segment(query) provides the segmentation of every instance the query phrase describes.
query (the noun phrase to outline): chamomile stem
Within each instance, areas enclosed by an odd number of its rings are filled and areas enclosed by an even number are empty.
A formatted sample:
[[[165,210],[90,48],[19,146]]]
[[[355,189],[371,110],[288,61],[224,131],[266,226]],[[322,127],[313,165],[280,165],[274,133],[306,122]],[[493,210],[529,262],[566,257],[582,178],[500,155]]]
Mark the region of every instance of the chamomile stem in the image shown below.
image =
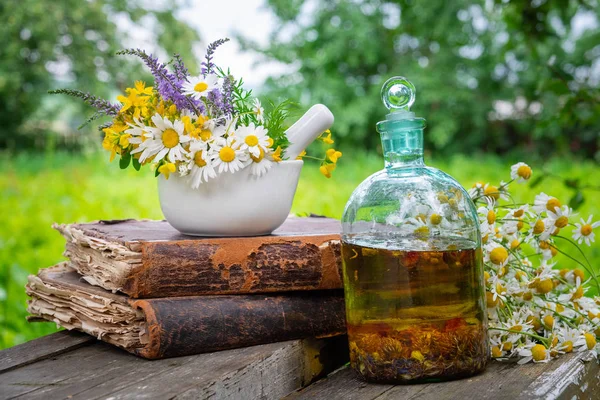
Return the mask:
[[[538,340],[545,344],[547,346],[549,343],[549,339],[547,338],[542,337],[538,335],[526,332],[507,329],[501,328],[497,328],[493,327],[495,328],[489,328],[489,330],[497,330],[506,332],[511,333],[519,334],[529,336]]]

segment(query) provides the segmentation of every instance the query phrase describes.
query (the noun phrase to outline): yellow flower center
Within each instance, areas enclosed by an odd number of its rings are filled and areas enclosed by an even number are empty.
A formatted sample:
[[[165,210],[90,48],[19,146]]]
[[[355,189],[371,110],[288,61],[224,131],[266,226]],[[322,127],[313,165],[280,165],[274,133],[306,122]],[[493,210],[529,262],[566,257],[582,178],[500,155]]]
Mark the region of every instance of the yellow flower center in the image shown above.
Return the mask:
[[[525,292],[523,296],[523,300],[527,301],[531,301],[533,298],[533,293],[531,292]]]
[[[514,239],[511,243],[510,245],[511,249],[515,249],[520,246],[520,241],[518,239]]]
[[[524,214],[524,210],[522,209],[518,209],[520,210],[516,210],[513,214],[514,217],[519,218],[523,216]]]
[[[208,84],[204,82],[198,82],[194,87],[194,91],[201,93],[202,92],[206,91],[208,87]]]
[[[202,158],[202,151],[197,151],[194,156],[194,161],[195,165],[199,167],[203,167],[207,165],[206,161]]]
[[[550,198],[547,202],[546,206],[547,210],[554,212],[556,207],[561,207],[561,204],[559,200],[555,198]]]
[[[245,139],[245,144],[246,144],[251,147],[256,146],[258,143],[258,137],[254,135],[247,135]]]
[[[526,322],[531,323],[535,331],[539,331],[541,327],[541,322],[539,318],[535,316],[528,316],[526,320]]]
[[[212,133],[210,130],[204,129],[200,132],[200,137],[203,141],[207,141],[211,138],[212,134]]]
[[[416,229],[415,229],[414,233],[421,236],[424,236],[429,234],[429,228],[426,226],[422,226]]]
[[[502,349],[505,351],[510,351],[512,349],[513,345],[513,343],[511,342],[504,342],[503,345]]]
[[[580,231],[583,236],[589,236],[592,232],[593,229],[591,225],[590,224],[586,224],[581,227]]]
[[[507,250],[503,247],[497,247],[490,252],[490,261],[495,264],[499,265],[504,263],[507,259],[508,258],[508,254]]]
[[[547,329],[552,329],[552,328],[554,324],[554,318],[550,315],[548,315],[543,318],[543,323]]]
[[[572,341],[565,341],[563,344],[563,352],[564,350],[567,354],[568,353],[572,352],[573,348],[573,344]]]
[[[500,348],[497,346],[493,346],[492,349],[492,357],[497,358],[501,357],[502,356],[502,352]]]
[[[530,167],[526,165],[521,165],[517,170],[517,175],[522,178],[526,180],[527,180],[531,177],[532,173],[532,171]]]
[[[493,224],[496,220],[496,214],[493,210],[489,210],[487,214],[487,221],[489,225]]]
[[[499,191],[497,187],[489,185],[485,188],[484,193],[487,196],[493,198],[497,200],[499,199]]]
[[[257,157],[251,154],[250,156],[252,160],[256,163],[258,163],[262,161],[264,157],[264,150],[261,148],[259,148],[260,152],[259,156]]]
[[[533,229],[533,233],[536,234],[540,234],[544,231],[545,227],[543,220],[538,220],[535,224]]]
[[[540,361],[545,360],[546,356],[546,349],[543,345],[537,344],[533,346],[531,350],[533,359],[536,361]]]
[[[522,326],[520,325],[515,325],[508,329],[512,331],[516,331],[518,332],[522,331]]]
[[[162,135],[162,141],[165,147],[169,148],[173,148],[179,144],[179,136],[177,132],[173,129],[169,128],[164,131]]]
[[[439,225],[442,221],[442,216],[438,214],[433,214],[430,216],[430,220],[431,224],[435,225]]]
[[[568,217],[564,216],[560,216],[555,222],[555,226],[558,228],[563,228],[568,225]]]
[[[554,288],[554,284],[551,279],[547,279],[540,281],[536,286],[537,291],[540,293],[548,293]]]
[[[571,300],[578,299],[582,298],[584,293],[583,288],[582,286],[579,286],[572,295]]]
[[[235,151],[230,147],[223,147],[219,152],[219,156],[222,161],[227,162],[232,162],[235,158]]]
[[[586,343],[588,350],[591,350],[595,348],[597,342],[595,336],[589,333],[585,333],[584,335]]]
[[[574,268],[573,273],[576,278],[579,277],[582,283],[584,281],[585,275],[584,271],[580,269],[575,269]]]
[[[486,299],[487,307],[490,308],[494,308],[498,303],[498,299],[500,298],[496,297],[494,300],[494,296],[492,292],[486,291]]]

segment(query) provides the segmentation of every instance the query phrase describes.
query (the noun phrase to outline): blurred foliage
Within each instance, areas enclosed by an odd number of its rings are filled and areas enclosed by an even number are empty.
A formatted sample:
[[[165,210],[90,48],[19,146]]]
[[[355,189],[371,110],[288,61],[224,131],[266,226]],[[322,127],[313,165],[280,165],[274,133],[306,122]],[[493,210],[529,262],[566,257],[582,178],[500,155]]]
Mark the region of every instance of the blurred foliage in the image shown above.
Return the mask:
[[[164,53],[180,53],[191,70],[199,69],[191,48],[199,39],[197,32],[183,22],[177,20],[173,15],[181,5],[179,0],[160,1],[161,6],[150,6],[144,0],[62,0],[58,1],[38,0],[7,0],[0,2],[0,42],[0,132],[0,148],[27,148],[48,140],[45,135],[54,128],[50,124],[59,118],[61,110],[66,102],[56,97],[49,99],[46,92],[57,87],[76,87],[106,98],[114,98],[115,92],[131,86],[134,76],[150,77],[140,66],[138,61],[130,58],[115,56],[115,52],[129,45],[138,46],[137,42],[126,42],[140,29],[149,29],[157,45],[156,49]],[[71,131],[86,119],[82,116],[71,120]],[[72,114],[82,110],[84,106],[70,102],[67,107],[76,107]]]
[[[63,260],[65,241],[51,226],[54,222],[66,223],[92,221],[99,219],[139,218],[162,219],[153,171],[120,170],[117,162],[109,163],[107,154],[76,155],[61,153],[46,156],[21,153],[14,156],[0,153],[0,191],[3,197],[3,210],[10,210],[0,217],[0,348],[11,346],[57,330],[52,323],[27,323],[25,284],[29,275]],[[339,218],[350,195],[359,183],[369,175],[383,167],[383,160],[379,156],[358,151],[347,151],[331,179],[323,178],[309,159],[303,171],[291,211],[302,214],[312,213]],[[426,159],[427,163],[448,172],[467,187],[480,180],[497,184],[501,180],[509,180],[510,165],[519,159],[503,160],[494,156],[457,156],[440,159]],[[548,160],[545,173],[583,180],[600,182],[600,167],[593,162],[562,158]],[[540,190],[555,196],[565,204],[572,191],[556,179],[547,179],[534,188],[530,185],[511,184],[511,191],[517,202],[531,201]],[[600,259],[600,239],[592,247],[582,246],[589,260]],[[597,205],[587,201],[579,210],[581,217],[596,213]],[[557,268],[571,268],[577,265],[564,256],[558,256]],[[579,257],[576,249],[565,246],[564,250],[570,254]],[[534,178],[542,174],[537,165],[533,163]],[[566,229],[566,233],[569,237],[572,229]],[[580,220],[578,215],[571,222]]]
[[[382,83],[393,75],[405,76],[417,86],[417,98],[412,110],[429,121],[426,136],[428,148],[450,153],[480,150],[502,153],[508,151],[544,157],[548,154],[575,152],[579,155],[600,159],[600,55],[599,2],[595,0],[555,0],[509,1],[491,0],[429,2],[405,0],[388,1],[380,0],[267,0],[268,5],[278,18],[268,45],[262,46],[241,37],[244,48],[260,52],[266,60],[274,60],[291,65],[293,72],[267,80],[267,91],[270,95],[301,99],[304,104],[321,102],[330,107],[336,117],[334,129],[343,144],[376,149],[380,144],[374,125],[386,115],[379,93]]]

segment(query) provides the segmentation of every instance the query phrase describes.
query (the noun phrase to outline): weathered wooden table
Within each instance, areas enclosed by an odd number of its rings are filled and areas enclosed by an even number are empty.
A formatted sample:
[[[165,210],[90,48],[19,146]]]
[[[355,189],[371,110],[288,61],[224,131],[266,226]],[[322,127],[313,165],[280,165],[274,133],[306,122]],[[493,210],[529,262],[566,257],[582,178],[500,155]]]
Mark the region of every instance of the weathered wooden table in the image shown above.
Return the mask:
[[[400,386],[367,384],[357,379],[346,366],[313,383],[309,383],[345,362],[346,351],[344,339],[298,340],[193,356],[153,361],[138,358],[86,335],[74,332],[60,332],[0,352],[0,399],[22,398],[67,399],[190,398],[266,399],[287,397],[291,399],[509,399],[600,399],[600,367],[595,359],[582,353],[570,354],[550,363],[519,366],[515,364],[493,362],[485,373],[472,378],[444,383]]]

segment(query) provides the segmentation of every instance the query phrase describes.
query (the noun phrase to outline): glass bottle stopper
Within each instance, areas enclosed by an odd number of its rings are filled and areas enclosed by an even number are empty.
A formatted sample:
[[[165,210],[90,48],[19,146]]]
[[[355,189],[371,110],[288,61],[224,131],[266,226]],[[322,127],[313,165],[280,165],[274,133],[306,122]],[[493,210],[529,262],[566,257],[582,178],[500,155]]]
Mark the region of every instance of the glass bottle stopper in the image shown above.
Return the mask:
[[[390,116],[395,113],[399,113],[403,116],[395,115],[393,119],[404,118],[409,118],[415,115],[409,111],[415,100],[416,90],[414,85],[404,77],[397,76],[389,79],[385,82],[382,88],[381,93],[382,100],[387,109],[391,112]]]

